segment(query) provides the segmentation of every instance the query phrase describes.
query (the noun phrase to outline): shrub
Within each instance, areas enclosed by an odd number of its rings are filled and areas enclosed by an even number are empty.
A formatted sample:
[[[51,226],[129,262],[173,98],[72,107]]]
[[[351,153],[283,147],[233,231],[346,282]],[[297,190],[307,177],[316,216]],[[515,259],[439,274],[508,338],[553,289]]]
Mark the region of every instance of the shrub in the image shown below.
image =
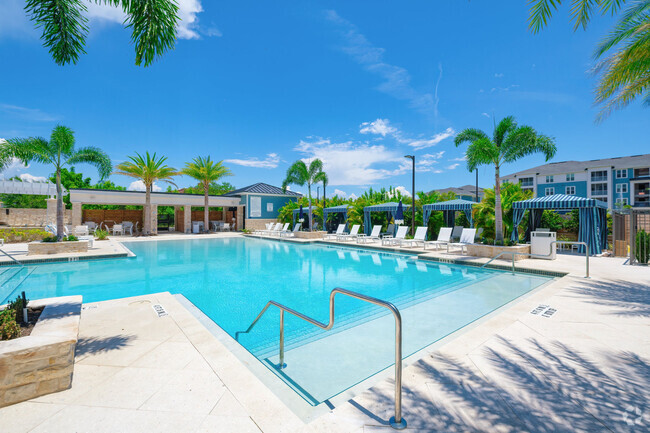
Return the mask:
[[[24,305],[23,302],[22,296],[19,295],[14,301],[10,301],[7,306],[7,310],[11,310],[15,311],[15,319],[16,321],[20,321],[23,316],[23,309],[29,303],[29,299],[26,299],[26,303]]]
[[[68,236],[63,238],[63,241],[77,241],[79,240],[76,236],[72,235],[68,235]]]
[[[97,229],[94,234],[97,239],[100,240],[104,240],[108,239],[108,236],[109,234],[107,230],[99,229]]]
[[[7,340],[19,337],[20,335],[20,327],[16,321],[16,318],[13,309],[6,309],[0,312],[0,340]]]
[[[0,238],[4,239],[5,243],[18,243],[29,242],[42,239],[47,236],[48,236],[48,232],[41,229],[31,229],[11,228],[6,229],[0,229]]]
[[[53,242],[57,242],[58,240],[58,238],[56,236],[52,235],[51,236],[47,236],[42,239],[42,242],[46,242],[48,243]]]
[[[646,233],[643,229],[636,233],[635,251],[635,255],[638,262],[642,264],[647,264],[650,259],[650,233]]]

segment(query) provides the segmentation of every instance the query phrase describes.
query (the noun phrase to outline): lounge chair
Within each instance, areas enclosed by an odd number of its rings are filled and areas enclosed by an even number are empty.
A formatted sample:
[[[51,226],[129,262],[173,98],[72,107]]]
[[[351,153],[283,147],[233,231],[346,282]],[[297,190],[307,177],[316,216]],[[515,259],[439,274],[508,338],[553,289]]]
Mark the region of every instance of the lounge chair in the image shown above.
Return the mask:
[[[265,223],[265,228],[263,229],[257,229],[253,231],[253,235],[254,234],[260,235],[269,230],[276,224],[272,223]],[[215,221],[215,229],[216,231],[223,222],[219,221]]]
[[[351,229],[350,233],[337,235],[336,240],[339,241],[346,241],[350,240],[355,239],[358,237],[358,233],[360,228],[360,225],[356,224],[358,225],[353,225],[352,229]]]
[[[386,237],[393,237],[395,233],[394,227],[396,226],[392,223],[388,225],[386,232],[382,232],[380,235],[381,238]]]
[[[85,224],[88,228],[89,233],[91,234],[95,232],[97,228],[97,224],[95,222],[91,221],[86,221],[88,222],[84,222],[84,226]]]
[[[119,233],[120,235],[124,235],[124,229],[122,224],[114,224],[112,228],[112,233],[114,236],[118,234]]]
[[[408,226],[399,226],[395,238],[389,235],[385,235],[382,239],[382,245],[398,245],[401,240],[404,240],[409,228]]]
[[[324,239],[336,239],[339,235],[343,234],[345,228],[345,224],[339,224],[335,233],[326,234],[324,237]]]
[[[483,228],[478,228],[475,237],[475,241],[479,241],[482,234],[484,230]]]
[[[454,243],[447,243],[447,252],[449,252],[449,246],[456,247],[460,247],[462,255],[466,253],[466,246],[474,243],[475,233],[476,235],[476,229],[472,229],[464,228],[461,234],[460,242]]]
[[[281,229],[282,225],[282,223],[278,223],[274,224],[272,223],[271,227],[267,230],[263,230],[259,233],[265,235],[271,235],[275,232]]]
[[[363,243],[379,241],[380,237],[381,225],[377,225],[373,226],[372,231],[370,235],[362,234],[358,234],[357,239],[357,243]]]
[[[301,224],[302,223],[296,223],[292,231],[284,231],[280,232],[280,237],[286,236],[287,237],[294,237],[296,232],[298,232],[300,228]]]
[[[452,228],[448,227],[444,227],[440,229],[437,240],[431,241],[425,241],[423,244],[423,248],[426,250],[427,245],[434,245],[437,250],[439,246],[444,245],[448,245],[451,240]]]
[[[417,228],[413,239],[404,239],[399,241],[399,245],[402,246],[408,245],[409,246],[420,244],[424,245],[424,243],[426,240],[427,230],[427,226],[421,226]]]
[[[463,229],[463,227],[461,226],[454,226],[451,236],[451,239],[454,240],[459,239],[462,233]]]
[[[289,223],[286,223],[278,229],[272,232],[271,234],[281,236],[282,233],[288,231]]]

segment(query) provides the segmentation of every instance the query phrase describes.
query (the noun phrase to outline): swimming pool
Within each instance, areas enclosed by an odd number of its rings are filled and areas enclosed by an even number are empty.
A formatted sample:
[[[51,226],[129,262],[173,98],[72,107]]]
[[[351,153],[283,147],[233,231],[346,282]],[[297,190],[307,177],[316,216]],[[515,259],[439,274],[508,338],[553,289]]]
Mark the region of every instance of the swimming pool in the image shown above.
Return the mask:
[[[319,244],[303,244],[237,237],[124,243],[137,255],[133,258],[47,264],[25,270],[31,273],[20,288],[32,299],[81,294],[85,303],[167,291],[185,297],[232,337],[245,330],[270,299],[278,302],[323,322],[327,322],[329,293],[336,286],[392,302],[401,311],[403,323],[403,355],[407,357],[548,281],[549,277],[521,274],[417,260],[412,256]],[[384,309],[350,298],[336,297],[336,324],[331,331],[323,331],[290,315],[285,315],[285,369],[278,372],[279,312],[272,307],[250,333],[238,336],[239,344],[275,373],[312,405],[321,403],[393,364],[394,319]],[[16,296],[0,292],[0,298]]]

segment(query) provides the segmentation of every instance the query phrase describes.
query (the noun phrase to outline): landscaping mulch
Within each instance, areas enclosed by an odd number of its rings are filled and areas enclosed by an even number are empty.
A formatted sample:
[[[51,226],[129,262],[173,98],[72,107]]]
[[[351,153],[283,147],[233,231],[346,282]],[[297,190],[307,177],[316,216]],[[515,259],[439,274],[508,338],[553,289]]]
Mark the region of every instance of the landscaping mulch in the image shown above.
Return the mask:
[[[31,309],[33,308],[28,308],[28,323],[22,323],[22,313],[21,315],[19,324],[21,329],[20,337],[28,336],[31,333],[43,310],[43,308]]]

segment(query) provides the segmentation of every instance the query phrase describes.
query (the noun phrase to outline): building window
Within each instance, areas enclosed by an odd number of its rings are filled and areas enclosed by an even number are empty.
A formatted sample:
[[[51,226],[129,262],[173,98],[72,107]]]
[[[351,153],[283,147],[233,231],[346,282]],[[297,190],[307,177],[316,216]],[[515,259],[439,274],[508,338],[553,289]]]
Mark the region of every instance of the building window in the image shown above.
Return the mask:
[[[616,205],[619,206],[626,206],[629,204],[628,199],[629,198],[617,198],[616,201]]]
[[[634,169],[634,177],[646,177],[650,176],[650,168],[637,168],[639,169]]]
[[[550,195],[554,195],[555,193],[555,189],[552,187],[548,188],[545,188],[545,194],[546,196]]]
[[[553,183],[554,181],[554,176],[552,175],[547,175],[546,178],[546,183]]]
[[[627,193],[628,191],[628,184],[626,183],[616,184],[616,193]]]
[[[565,193],[568,195],[575,195],[575,186],[566,186],[565,189]]]
[[[521,178],[520,180],[520,184],[522,187],[533,186],[533,178],[531,177],[527,177],[529,178]]]
[[[618,169],[614,172],[616,173],[616,178],[619,179],[623,178],[627,178],[627,169]]]
[[[591,195],[594,196],[606,196],[607,194],[607,184],[601,183],[597,184],[592,184],[591,187]]]
[[[567,182],[574,181],[575,179],[575,174],[573,173],[568,173],[570,174],[566,174],[566,180]]]
[[[604,171],[595,171],[591,172],[591,182],[607,181],[607,171],[602,170]]]

